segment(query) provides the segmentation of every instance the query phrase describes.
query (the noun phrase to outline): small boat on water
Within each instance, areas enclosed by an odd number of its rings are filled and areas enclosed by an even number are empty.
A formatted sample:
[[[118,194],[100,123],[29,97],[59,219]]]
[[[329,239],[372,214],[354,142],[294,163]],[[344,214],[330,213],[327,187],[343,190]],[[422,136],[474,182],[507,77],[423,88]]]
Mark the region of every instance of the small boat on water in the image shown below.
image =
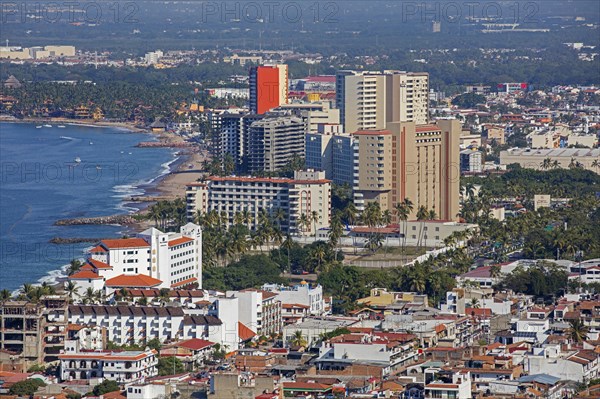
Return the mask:
[[[39,129],[43,127],[44,126],[39,125],[35,127],[38,129]]]
[[[49,124],[44,124],[43,127],[50,128],[53,126]]]
[[[120,151],[121,154],[124,154],[124,151]]]
[[[89,145],[93,145],[93,143],[90,139],[89,144]]]
[[[132,152],[128,152],[129,155],[132,155]]]
[[[65,125],[59,125],[56,127],[61,128],[65,128]]]
[[[96,168],[96,170],[101,170],[102,169],[101,166],[97,165]]]
[[[77,157],[73,160],[77,163],[81,163],[81,161],[80,157]]]

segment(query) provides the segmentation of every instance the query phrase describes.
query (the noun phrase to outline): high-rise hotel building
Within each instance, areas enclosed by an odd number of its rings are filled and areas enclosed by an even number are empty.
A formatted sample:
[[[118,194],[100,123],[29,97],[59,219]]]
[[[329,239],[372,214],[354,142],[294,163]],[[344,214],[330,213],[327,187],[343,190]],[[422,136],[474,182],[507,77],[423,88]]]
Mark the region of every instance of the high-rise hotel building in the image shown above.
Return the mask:
[[[250,112],[257,114],[263,114],[283,104],[287,104],[288,98],[288,67],[284,64],[268,65],[251,67],[249,75],[250,99]]]
[[[340,112],[340,119],[346,132],[386,129],[388,122],[414,122],[418,124],[428,124],[429,105],[428,107],[429,77],[428,73],[413,73],[398,71],[363,71],[341,70],[336,73],[336,105]]]
[[[357,131],[353,133],[354,157],[354,199],[358,209],[363,209],[367,202],[375,201],[379,203],[382,210],[393,210],[394,205],[407,197],[415,204],[410,218],[415,218],[417,210],[421,206],[436,213],[438,219],[447,220],[456,220],[459,209],[459,180],[460,176],[459,141],[461,126],[457,120],[440,120],[433,124],[418,125],[413,122],[390,122],[387,129]]]

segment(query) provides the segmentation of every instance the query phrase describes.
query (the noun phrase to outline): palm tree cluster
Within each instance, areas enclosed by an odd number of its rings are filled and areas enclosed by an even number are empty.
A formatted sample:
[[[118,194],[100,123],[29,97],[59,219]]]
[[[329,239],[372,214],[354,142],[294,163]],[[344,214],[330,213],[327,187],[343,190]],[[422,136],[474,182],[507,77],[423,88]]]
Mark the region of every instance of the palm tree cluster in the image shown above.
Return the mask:
[[[174,231],[186,223],[187,216],[186,213],[186,201],[182,198],[177,198],[171,201],[165,200],[161,200],[149,207],[145,217],[148,220],[153,220],[155,224],[155,227],[159,228],[164,231]]]
[[[253,215],[247,210],[236,212],[231,220],[226,212],[220,212],[213,210],[206,213],[198,211],[195,218],[196,223],[203,227],[203,263],[208,266],[225,265],[229,262],[239,260],[242,255],[252,249],[258,248],[262,253],[265,243],[270,250],[269,243],[280,246],[284,240],[282,226],[287,217],[284,209],[278,208],[269,213],[265,210],[261,211],[258,217],[256,229],[252,230],[253,220]]]
[[[181,85],[164,85],[157,87],[152,87],[140,84],[132,84],[114,81],[109,83],[91,85],[87,84],[67,85],[46,82],[24,83],[22,87],[18,89],[10,90],[10,95],[18,99],[17,103],[9,110],[15,115],[25,117],[49,115],[56,117],[73,117],[75,108],[85,106],[91,110],[98,109],[107,119],[125,121],[141,121],[149,123],[160,117],[164,117],[170,120],[177,117],[177,111],[181,104],[189,98],[189,88]]]
[[[24,284],[20,290],[17,296],[17,300],[24,300],[29,301],[35,303],[39,302],[42,297],[48,295],[52,295],[56,294],[56,289],[45,282],[40,285]],[[7,294],[4,292],[3,296]]]

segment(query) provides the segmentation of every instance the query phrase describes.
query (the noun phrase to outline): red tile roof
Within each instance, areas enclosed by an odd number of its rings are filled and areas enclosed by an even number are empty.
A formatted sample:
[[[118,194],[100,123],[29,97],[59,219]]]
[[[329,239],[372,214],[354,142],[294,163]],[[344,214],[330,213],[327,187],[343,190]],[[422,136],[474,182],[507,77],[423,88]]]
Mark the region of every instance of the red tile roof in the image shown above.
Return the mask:
[[[182,237],[169,241],[168,244],[170,246],[175,246],[190,242],[195,240],[192,238],[186,237]]]
[[[238,335],[241,341],[246,341],[252,339],[255,335],[256,337],[256,333],[242,323],[238,321]]]
[[[490,278],[491,276],[491,266],[482,266],[484,267],[479,267],[475,269],[461,275],[458,277],[466,278],[464,277],[475,278]]]
[[[101,279],[103,278],[96,273],[92,271],[87,270],[83,270],[73,274],[73,275],[69,276],[68,279]]]
[[[88,252],[93,253],[102,253],[107,252],[105,248],[104,249],[101,245],[97,245]]]
[[[181,347],[193,350],[199,350],[207,348],[216,345],[213,342],[201,339],[195,338],[191,338],[193,339],[186,340],[175,344],[175,346]]]
[[[469,316],[488,317],[492,316],[492,312],[490,308],[466,308],[465,310],[465,314]]]
[[[301,304],[282,304],[282,308],[285,309],[291,309],[295,308],[308,309],[310,308],[310,306]]]
[[[105,282],[106,287],[152,287],[160,285],[163,281],[150,277],[150,276],[138,274],[139,275],[120,275],[116,277],[110,279]]]
[[[101,241],[101,245],[108,249],[133,248],[148,247],[150,246],[144,239],[140,238],[128,238],[124,239],[109,239]]]
[[[458,388],[458,385],[454,384],[435,383],[434,384],[430,384],[426,385],[425,389],[431,388],[435,388],[450,389],[450,388],[454,389]]]
[[[92,258],[89,258],[87,262],[97,269],[113,269],[111,268],[113,267],[108,264]]]
[[[174,288],[197,282],[197,278],[191,278],[175,283],[171,284],[170,288]]]

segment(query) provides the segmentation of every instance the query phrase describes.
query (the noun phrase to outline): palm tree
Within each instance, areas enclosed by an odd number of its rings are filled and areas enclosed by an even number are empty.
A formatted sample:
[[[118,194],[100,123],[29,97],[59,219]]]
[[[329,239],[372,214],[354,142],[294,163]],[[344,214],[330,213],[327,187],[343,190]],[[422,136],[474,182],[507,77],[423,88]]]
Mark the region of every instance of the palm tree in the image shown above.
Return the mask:
[[[323,245],[319,245],[311,250],[309,255],[312,261],[315,261],[317,264],[317,270],[321,270],[322,265],[325,260],[326,254],[325,247],[324,249]]]
[[[316,211],[312,211],[310,218],[312,220],[314,227],[314,235],[316,239],[317,233],[317,223],[319,220],[319,213],[315,210]]]
[[[391,210],[386,209],[386,210],[382,212],[381,219],[382,224],[386,225],[386,226],[390,224],[392,221],[392,215],[390,211]]]
[[[589,327],[585,326],[581,319],[576,319],[569,322],[570,326],[567,330],[567,333],[570,339],[575,342],[578,343],[582,342],[586,340],[589,332]]]
[[[73,299],[73,296],[78,294],[79,287],[72,281],[68,281],[64,288],[65,292],[67,293],[70,300],[71,303]]]
[[[23,285],[20,291],[20,294],[30,299],[31,295],[34,290],[34,288],[32,284],[29,284],[27,283]]]
[[[161,288],[159,291],[159,297],[158,297],[160,301],[163,305],[169,302],[170,300],[170,290],[167,288]]]
[[[417,220],[420,221],[420,225],[419,234],[417,241],[417,247],[420,247],[424,228],[424,222],[427,218],[430,215],[425,207],[426,206],[420,205],[417,211]]]
[[[91,287],[88,287],[83,297],[83,303],[85,304],[89,304],[89,303],[93,304],[96,303],[97,298],[96,293]]]
[[[69,276],[74,274],[78,272],[83,265],[83,263],[78,259],[75,259],[71,260],[67,269],[67,273]]]
[[[282,244],[282,247],[287,250],[288,266],[288,267],[287,271],[291,271],[291,264],[290,251],[293,247],[294,246],[292,238],[290,234],[288,232],[285,239]]]
[[[239,212],[235,212],[233,219],[233,221],[235,225],[242,224],[242,216],[241,212],[237,211]]]
[[[340,219],[338,214],[334,214],[334,215],[331,219],[329,235],[330,245],[334,248],[335,252],[335,260],[337,260],[337,257],[339,241],[343,234],[343,226]]]
[[[342,212],[342,216],[348,226],[353,226],[356,222],[358,212],[353,202],[349,202]],[[350,234],[352,235],[353,246],[354,252],[356,255],[356,238],[354,234]]]
[[[302,213],[298,220],[298,228],[299,228],[301,232],[305,232],[307,228],[307,226],[310,226],[311,221],[305,213]]]
[[[12,294],[11,293],[8,289],[2,289],[0,292],[0,301],[5,301],[11,298]]]
[[[556,169],[560,168],[560,164],[558,160],[554,160],[551,165],[552,169]]]
[[[541,169],[546,170],[551,168],[552,164],[552,159],[548,157],[544,159],[540,165]]]
[[[343,217],[348,225],[353,225],[356,223],[358,211],[356,208],[355,204],[353,202],[349,202],[346,207],[342,210]]]
[[[299,347],[305,347],[307,346],[307,342],[302,333],[303,332],[299,330],[295,332],[291,338],[290,342],[292,346]]]
[[[596,169],[600,168],[600,161],[597,159],[592,162],[591,167]]]
[[[241,213],[241,217],[242,223],[246,224],[248,228],[248,230],[251,230],[250,225],[252,221],[252,216],[248,209],[244,209]]]
[[[282,222],[286,219],[286,214],[283,208],[277,208],[274,213],[273,216],[273,218],[277,223],[279,230],[281,230],[281,226]]]
[[[402,202],[397,203],[395,206],[395,212],[398,218],[403,224],[402,233],[403,231],[402,248],[402,253],[404,256],[405,250],[407,230],[407,221],[409,216],[413,209],[413,203],[408,198],[404,198]],[[406,261],[406,259],[403,260]]]
[[[469,307],[473,309],[479,309],[480,307],[480,303],[478,299],[476,298],[472,298],[470,302],[470,306]]]
[[[371,235],[368,239],[365,246],[374,254],[383,244],[384,240],[384,236],[380,233],[376,233],[376,234]]]

